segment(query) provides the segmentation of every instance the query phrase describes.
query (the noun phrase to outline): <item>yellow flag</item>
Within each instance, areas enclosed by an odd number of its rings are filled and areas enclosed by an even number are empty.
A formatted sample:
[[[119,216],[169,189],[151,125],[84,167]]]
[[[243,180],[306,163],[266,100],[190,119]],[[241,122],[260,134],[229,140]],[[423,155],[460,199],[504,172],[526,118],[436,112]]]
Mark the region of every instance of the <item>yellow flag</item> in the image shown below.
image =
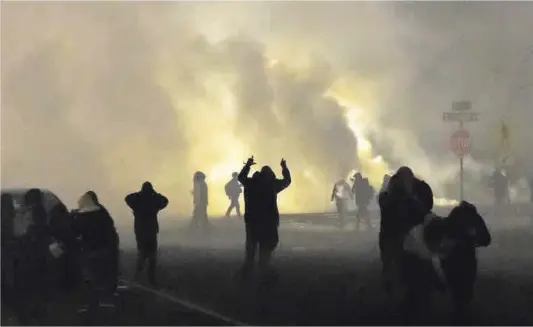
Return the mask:
[[[507,164],[511,157],[510,131],[508,124],[504,121],[506,120],[502,120],[500,126],[500,142],[501,160],[503,164]]]

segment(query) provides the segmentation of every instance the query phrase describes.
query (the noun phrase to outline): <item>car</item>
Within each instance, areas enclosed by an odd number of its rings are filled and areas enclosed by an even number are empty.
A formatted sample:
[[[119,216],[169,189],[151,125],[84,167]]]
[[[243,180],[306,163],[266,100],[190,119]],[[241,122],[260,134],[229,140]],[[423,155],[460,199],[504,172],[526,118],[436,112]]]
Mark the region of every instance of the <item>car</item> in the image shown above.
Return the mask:
[[[79,285],[80,279],[80,273],[77,261],[77,249],[76,238],[72,230],[72,218],[67,207],[56,194],[47,189],[41,188],[43,196],[43,203],[47,216],[47,220],[46,224],[54,239],[62,244],[64,253],[58,258],[48,260],[51,274],[50,278],[56,286],[66,289],[70,289]],[[24,200],[25,194],[32,188],[1,188],[1,195],[8,194],[12,197],[15,210],[18,210],[24,207]]]

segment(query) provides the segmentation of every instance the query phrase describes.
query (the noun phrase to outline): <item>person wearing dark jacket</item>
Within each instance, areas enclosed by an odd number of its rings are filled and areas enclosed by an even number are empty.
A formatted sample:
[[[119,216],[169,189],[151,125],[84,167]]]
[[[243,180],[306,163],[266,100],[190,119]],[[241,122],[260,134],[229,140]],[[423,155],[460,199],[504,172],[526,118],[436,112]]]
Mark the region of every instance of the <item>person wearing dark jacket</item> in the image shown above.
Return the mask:
[[[379,195],[379,202],[381,213],[381,221],[379,237],[379,242],[383,267],[384,280],[386,290],[400,310],[403,317],[409,323],[413,323],[412,319],[418,319],[424,313],[423,306],[428,303],[427,298],[433,278],[431,262],[427,262],[403,250],[403,242],[406,236],[413,227],[424,222],[424,218],[428,212],[429,205],[422,202],[417,194],[417,189],[424,189],[417,181],[412,171],[407,167],[401,167],[391,178],[387,190]]]
[[[488,247],[491,242],[491,235],[482,217],[478,212],[475,206],[465,201],[463,201],[451,211],[447,219],[444,219],[446,238],[450,239],[453,245],[448,253],[440,260],[447,284],[451,292],[455,310],[455,317],[458,323],[463,324],[468,323],[468,310],[474,294],[474,285],[477,278],[477,268],[476,247]]]
[[[157,235],[159,231],[159,226],[157,216],[159,211],[165,208],[168,204],[168,199],[164,196],[156,192],[150,182],[145,182],[140,192],[129,194],[125,199],[126,204],[133,210],[134,220],[134,230],[137,244],[138,256],[136,271],[136,278],[143,270],[148,259],[148,277],[151,284],[156,286],[156,265],[158,244]]]
[[[398,278],[400,275],[402,248],[403,238],[411,228],[421,222],[423,218],[423,209],[420,202],[410,195],[406,188],[405,183],[399,175],[392,175],[387,189],[379,194],[379,204],[381,215],[379,237],[379,245],[382,263],[385,288],[388,294],[392,296],[393,289],[398,283]]]
[[[13,255],[12,257],[13,250],[13,222],[15,215],[15,210],[12,196],[8,194],[2,194],[1,198],[1,272],[2,302],[9,306],[13,304],[14,286]]]
[[[424,181],[420,179],[415,177],[414,179],[413,190],[415,195],[423,206],[424,215],[428,214],[432,211],[434,204],[434,197],[433,192],[430,186]]]
[[[112,217],[109,214],[103,207],[94,201],[95,194],[87,192],[78,200],[78,205],[79,209],[75,212],[73,219],[73,230],[79,241],[81,256],[82,270],[89,287],[89,311],[94,313],[100,302],[113,293],[113,281],[110,277],[114,272],[114,253],[116,250],[117,238],[117,234]]]
[[[117,231],[113,222],[114,237],[114,241],[112,255],[112,269],[110,273],[109,277],[111,281],[112,287],[113,292],[115,292],[118,286],[118,280],[120,271],[119,266],[120,262],[119,253],[120,239]],[[95,204],[101,208],[105,214],[111,217],[108,211],[100,202],[97,195],[94,191],[88,191],[86,195],[90,196],[94,204]]]
[[[46,309],[50,274],[50,268],[47,264],[49,253],[48,247],[51,242],[51,237],[47,222],[48,216],[43,204],[43,195],[40,189],[29,189],[24,196],[24,203],[22,207],[17,209],[14,218],[14,235],[11,250],[14,278],[14,293],[16,310],[19,314],[19,320],[24,324],[30,324],[33,319],[39,320]],[[23,220],[26,223],[20,224]]]
[[[368,208],[372,199],[374,196],[375,192],[373,188],[370,184],[367,178],[364,178],[361,173],[356,173],[352,179],[354,182],[352,189],[357,209],[356,218],[356,230],[359,231],[361,222],[365,223],[370,230],[372,227],[370,216]]]
[[[256,248],[259,247],[259,267],[262,273],[267,273],[272,254],[279,242],[278,230],[279,224],[279,212],[277,204],[277,195],[291,184],[291,178],[289,169],[287,167],[286,162],[283,158],[281,162],[283,179],[277,179],[272,169],[268,166],[264,166],[259,173],[255,173],[251,179],[248,176],[251,166],[256,164],[252,156],[242,169],[238,176],[238,180],[244,186],[245,208],[245,213],[244,217],[246,229],[246,256],[242,271],[243,277],[247,277],[253,268],[254,264]]]

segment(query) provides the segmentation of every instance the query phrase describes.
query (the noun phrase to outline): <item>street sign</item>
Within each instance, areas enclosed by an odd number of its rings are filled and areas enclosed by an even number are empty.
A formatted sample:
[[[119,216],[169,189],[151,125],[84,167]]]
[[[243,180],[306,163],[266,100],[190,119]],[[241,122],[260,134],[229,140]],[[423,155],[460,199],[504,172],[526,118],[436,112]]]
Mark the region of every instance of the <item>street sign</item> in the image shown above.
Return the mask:
[[[444,121],[457,122],[474,122],[479,120],[479,113],[469,112],[445,112],[447,113],[443,113],[443,119]]]
[[[470,137],[469,133],[465,130],[464,129],[460,129],[453,133],[450,139],[450,145],[451,149],[457,156],[461,158],[468,154],[469,153],[470,141]]]
[[[472,106],[470,101],[456,101],[452,103],[452,110],[455,111],[459,111],[461,112],[468,111],[470,110]]]

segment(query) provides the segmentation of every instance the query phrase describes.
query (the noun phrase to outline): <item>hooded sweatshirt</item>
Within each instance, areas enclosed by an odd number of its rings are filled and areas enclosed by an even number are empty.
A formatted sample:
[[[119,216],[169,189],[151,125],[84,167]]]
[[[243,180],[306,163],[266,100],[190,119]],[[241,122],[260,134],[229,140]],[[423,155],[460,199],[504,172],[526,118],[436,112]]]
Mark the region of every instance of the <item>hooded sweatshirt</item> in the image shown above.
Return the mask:
[[[82,200],[80,200],[80,208],[76,213],[74,219],[74,230],[76,235],[80,240],[80,244],[83,251],[91,252],[96,251],[111,249],[115,248],[118,241],[116,231],[112,217],[109,214],[103,207],[94,203],[89,197],[86,197]]]

